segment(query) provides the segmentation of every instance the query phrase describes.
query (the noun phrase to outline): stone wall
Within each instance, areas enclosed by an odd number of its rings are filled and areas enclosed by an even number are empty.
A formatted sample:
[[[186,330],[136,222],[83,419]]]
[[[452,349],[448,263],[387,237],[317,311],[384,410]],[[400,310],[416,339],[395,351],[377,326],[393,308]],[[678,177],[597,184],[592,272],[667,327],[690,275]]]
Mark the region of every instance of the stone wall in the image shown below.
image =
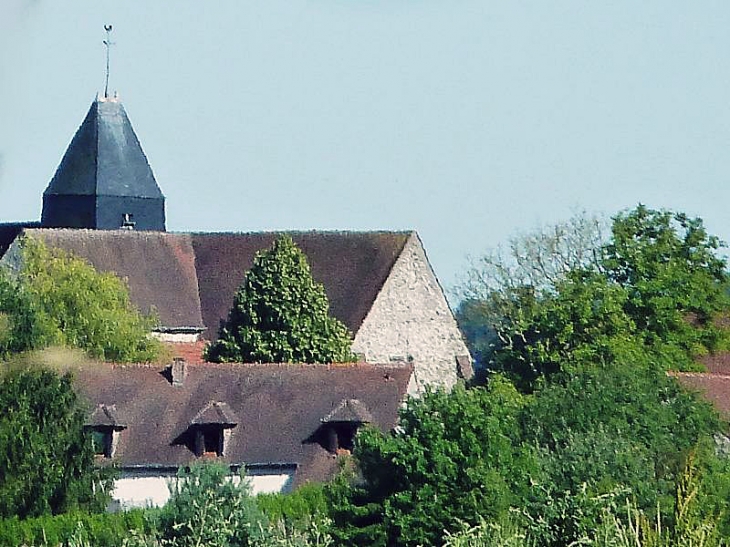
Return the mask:
[[[450,389],[458,379],[456,356],[466,356],[470,362],[469,353],[441,287],[429,263],[418,235],[414,232],[410,237],[371,309],[357,333],[353,345],[353,353],[364,355],[366,362],[383,363],[398,361],[412,362],[415,368],[413,381],[409,387],[409,394],[414,395],[421,393],[426,385],[439,386]]]

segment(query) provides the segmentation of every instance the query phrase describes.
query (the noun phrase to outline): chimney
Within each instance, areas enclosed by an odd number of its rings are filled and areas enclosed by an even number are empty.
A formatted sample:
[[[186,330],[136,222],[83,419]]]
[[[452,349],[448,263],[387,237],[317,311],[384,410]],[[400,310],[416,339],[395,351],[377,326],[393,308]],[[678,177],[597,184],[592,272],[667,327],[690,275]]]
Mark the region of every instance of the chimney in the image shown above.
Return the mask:
[[[184,358],[177,357],[173,359],[173,362],[170,366],[170,378],[172,386],[177,387],[183,386],[186,375],[186,363]]]

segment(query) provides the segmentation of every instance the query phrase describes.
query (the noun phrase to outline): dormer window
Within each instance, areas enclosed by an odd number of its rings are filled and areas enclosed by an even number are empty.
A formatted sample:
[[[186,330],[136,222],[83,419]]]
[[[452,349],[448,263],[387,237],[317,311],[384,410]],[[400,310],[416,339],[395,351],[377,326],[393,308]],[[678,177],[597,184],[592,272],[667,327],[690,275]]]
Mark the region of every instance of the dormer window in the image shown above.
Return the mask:
[[[230,438],[231,431],[237,424],[237,419],[227,404],[222,402],[211,402],[196,415],[191,422],[189,430],[192,435],[193,444],[192,448],[197,457],[219,457],[224,455]]]
[[[114,405],[108,405],[100,404],[96,408],[85,425],[86,429],[89,433],[94,452],[97,457],[104,458],[113,458],[119,439],[119,433],[127,427],[120,422]]]
[[[317,435],[325,449],[334,454],[350,453],[353,449],[355,436],[358,430],[362,425],[373,421],[372,415],[362,402],[356,399],[347,399],[340,402],[335,409],[321,420],[322,424]]]

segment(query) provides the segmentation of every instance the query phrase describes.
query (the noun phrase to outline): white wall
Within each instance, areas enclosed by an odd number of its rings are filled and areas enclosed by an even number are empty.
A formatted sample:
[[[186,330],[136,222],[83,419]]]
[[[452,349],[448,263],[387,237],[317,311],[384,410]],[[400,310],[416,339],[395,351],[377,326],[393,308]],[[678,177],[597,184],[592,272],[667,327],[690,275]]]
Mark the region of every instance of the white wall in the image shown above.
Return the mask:
[[[409,394],[418,395],[426,385],[450,388],[457,382],[456,356],[469,353],[441,287],[429,263],[420,240],[414,232],[410,237],[371,309],[357,333],[353,345],[353,352],[363,354],[367,362],[384,364],[399,359],[415,364],[414,378],[409,387]]]
[[[138,473],[129,473],[116,480],[112,494],[113,504],[125,509],[153,506],[158,507],[164,505],[170,498],[170,484],[177,480],[175,474],[167,473],[153,474],[148,471],[142,471]],[[294,472],[279,471],[280,473],[251,471],[246,474],[254,495],[261,493],[272,493],[284,491],[292,483]],[[236,483],[240,482],[240,477],[232,474],[231,479]]]

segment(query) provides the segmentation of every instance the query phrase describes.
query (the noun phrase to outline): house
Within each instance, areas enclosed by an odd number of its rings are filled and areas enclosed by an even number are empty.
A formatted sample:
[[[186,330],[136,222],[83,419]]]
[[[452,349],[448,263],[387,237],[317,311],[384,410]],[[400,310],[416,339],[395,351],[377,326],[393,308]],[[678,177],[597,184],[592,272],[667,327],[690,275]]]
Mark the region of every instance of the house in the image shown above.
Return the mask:
[[[253,262],[256,253],[271,246],[278,233],[166,233],[165,200],[121,102],[115,97],[96,98],[69,146],[44,195],[41,221],[0,225],[0,263],[13,265],[18,258],[18,238],[25,234],[86,259],[99,270],[113,272],[127,280],[132,301],[145,313],[155,313],[160,319],[156,335],[165,341],[193,343],[199,340],[214,340],[221,322],[226,319],[236,291]],[[427,386],[451,388],[459,377],[471,377],[471,357],[416,231],[328,232],[288,232],[309,260],[314,278],[323,284],[329,300],[332,315],[341,320],[353,334],[353,352],[367,363],[414,363],[414,372],[408,393],[417,395]]]
[[[291,365],[191,364],[177,361],[167,368],[140,364],[124,365],[102,364],[75,371],[77,389],[91,406],[87,425],[94,433],[99,464],[114,463],[122,474],[116,481],[112,499],[122,508],[163,504],[168,498],[168,481],[173,480],[179,467],[203,459],[213,459],[229,464],[234,471],[245,466],[254,493],[287,491],[309,481],[323,481],[333,476],[339,468],[342,454],[349,453],[358,428],[368,425],[387,431],[393,429],[413,371],[412,364]]]

